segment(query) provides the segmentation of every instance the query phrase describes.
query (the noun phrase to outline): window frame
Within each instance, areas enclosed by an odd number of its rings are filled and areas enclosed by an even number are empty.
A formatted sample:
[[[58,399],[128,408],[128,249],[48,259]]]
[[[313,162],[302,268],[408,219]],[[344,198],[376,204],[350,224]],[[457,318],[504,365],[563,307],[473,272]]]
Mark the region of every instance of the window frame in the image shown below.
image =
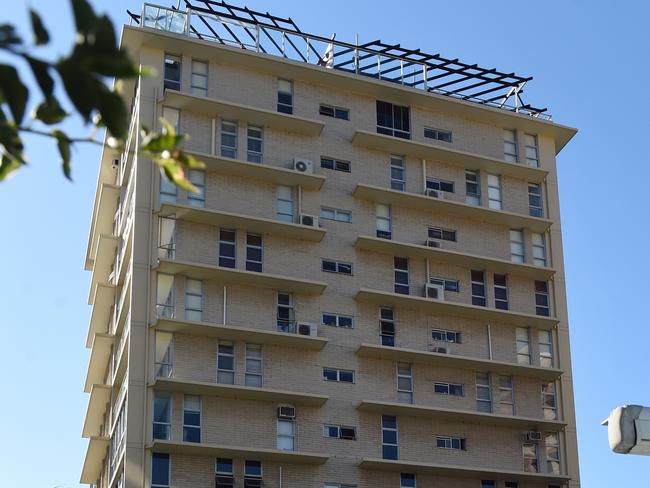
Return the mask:
[[[400,155],[390,154],[390,181],[392,190],[402,191],[406,191],[406,159],[404,155]],[[393,175],[397,173],[401,173],[401,176],[398,178]]]
[[[377,203],[375,207],[375,214],[376,234],[377,238],[392,239],[392,218],[391,205],[387,204]],[[380,215],[380,208],[387,210],[386,215]]]
[[[246,152],[247,162],[259,164],[263,164],[264,146],[264,127],[255,125],[248,124],[246,128],[246,142],[247,140],[246,148]],[[260,151],[252,150],[250,147],[251,141],[255,142],[259,142]],[[251,130],[259,131],[259,137],[253,136],[251,134]]]
[[[183,442],[189,442],[200,443],[202,436],[202,425],[203,421],[202,410],[203,403],[201,397],[198,395],[189,395],[185,394],[183,398],[183,415],[182,430]],[[199,402],[199,407],[198,411],[194,410],[188,409],[186,405],[187,398],[188,396],[198,398]],[[199,421],[198,425],[186,424],[186,412],[194,413],[198,413],[198,417]],[[198,428],[198,440],[189,440],[186,436],[186,429],[190,429],[196,431]]]
[[[168,259],[172,260],[175,259],[176,243],[176,221],[175,214],[163,217],[161,215],[158,220],[158,259]],[[163,237],[165,224],[169,224],[171,228],[171,232],[169,232],[169,242],[163,243]]]
[[[431,337],[433,341],[445,342],[449,343],[462,344],[462,332],[445,329],[432,328],[431,331]],[[433,337],[435,332],[440,333],[440,338]]]
[[[356,383],[356,375],[354,370],[349,370],[337,368],[329,367],[323,367],[323,380],[328,381],[342,383],[348,383],[352,384]],[[348,381],[341,379],[342,377],[341,373],[348,373],[351,375],[352,381]],[[331,379],[326,376],[326,372],[332,372],[336,373],[336,379]]]
[[[508,278],[507,274],[503,273],[493,273],[493,281],[494,303],[496,309],[503,310],[509,310],[509,295]],[[503,284],[497,282],[497,277],[503,278]],[[503,296],[499,296],[502,292]]]
[[[523,471],[530,473],[539,473],[539,450],[537,444],[533,442],[522,442],[522,449]],[[527,455],[527,447],[531,448],[534,453],[534,456]]]
[[[410,281],[409,258],[407,257],[394,256],[394,269],[393,267],[394,275],[394,292],[400,294],[406,295],[410,295]],[[397,259],[404,260],[406,264],[405,268],[398,267]],[[400,282],[400,275],[403,279],[404,275],[406,278],[406,282]]]
[[[484,270],[480,270],[472,269],[470,272],[471,294],[472,305],[478,306],[487,307],[487,296],[486,273]],[[481,281],[475,280],[475,272],[476,274],[481,273]],[[482,295],[477,293],[482,288]]]
[[[185,320],[197,321],[199,322],[203,321],[204,299],[203,286],[203,281],[201,280],[186,278],[185,283],[185,298],[184,302],[185,314]],[[198,297],[200,304],[200,308],[196,308],[188,307],[188,297]],[[200,293],[191,290],[188,286],[188,282],[195,282],[200,284]],[[193,313],[200,314],[200,318],[198,320],[192,317]]]
[[[547,267],[546,239],[545,233],[531,233],[533,265],[543,267]],[[540,242],[536,242],[537,239]],[[542,257],[538,256],[541,254]]]
[[[395,366],[396,376],[397,400],[400,403],[414,404],[414,389],[413,368],[411,363],[398,361]],[[408,388],[402,388],[400,385],[400,380],[404,380],[408,384]],[[403,372],[408,368],[408,372]],[[400,372],[401,368],[402,372]]]
[[[453,135],[452,131],[440,129],[424,126],[423,132],[423,136],[430,139],[437,140],[442,142],[451,143],[453,142]],[[448,138],[446,137],[448,134]]]
[[[263,234],[259,234],[247,232],[246,239],[246,256],[245,269],[248,271],[259,272],[263,272],[264,256],[264,238]],[[254,259],[250,257],[250,252],[255,250],[259,250],[259,261]],[[249,240],[252,237],[259,238],[260,245],[250,243]]]
[[[323,325],[340,328],[347,329],[354,329],[354,315],[339,314],[337,313],[321,312],[321,324]],[[341,325],[341,319],[349,319],[351,325]],[[325,320],[325,316],[334,317],[334,323]]]
[[[350,110],[347,108],[326,104],[321,103],[319,106],[319,115],[326,116],[341,120],[350,121]],[[325,113],[323,109],[331,109],[331,113]],[[344,114],[344,117],[338,116]]]
[[[219,147],[220,147],[219,155],[222,157],[227,157],[233,159],[238,159],[239,131],[239,124],[237,120],[221,119],[219,126],[220,143]],[[225,135],[234,138],[233,145],[225,145],[224,143]],[[234,129],[232,132],[226,130],[227,127]]]
[[[356,427],[350,426],[346,426],[334,424],[323,424],[323,436],[327,438],[331,438],[343,440],[357,440]],[[347,436],[343,437],[342,431],[343,429],[352,430],[352,437]],[[336,435],[329,435],[332,431],[329,429],[336,429]]]
[[[515,327],[515,351],[517,359],[517,363],[520,364],[528,365],[532,364],[531,342],[530,339],[530,329],[527,327]],[[525,345],[526,352],[520,352],[521,348]],[[523,340],[523,332],[527,333],[526,334],[526,341]]]
[[[555,363],[554,358],[554,347],[553,334],[551,330],[539,329],[538,332],[538,350],[540,367],[547,368],[553,368]],[[543,340],[542,335],[548,336]]]
[[[455,193],[455,182],[450,180],[446,180],[435,177],[427,177],[425,183],[426,189],[431,189],[448,193]]]
[[[294,108],[294,85],[293,81],[285,78],[278,78],[277,87],[277,112],[292,115]],[[281,82],[288,83],[290,91],[284,91],[281,87]],[[281,101],[281,95],[288,96],[289,102]]]
[[[444,240],[450,242],[457,242],[457,231],[453,229],[447,229],[440,227],[428,226],[427,234],[429,239],[433,239]],[[450,239],[450,233],[453,237],[453,239]],[[432,234],[437,234],[433,237]]]
[[[182,55],[165,52],[163,60],[163,93],[168,89],[176,91],[182,91]],[[168,77],[167,62],[169,58],[173,61],[177,61],[178,69],[178,79],[176,80]],[[176,58],[175,60],[172,58]]]
[[[236,351],[234,342],[219,340],[217,344],[217,365],[216,383],[221,384],[228,384],[235,385],[236,363]],[[232,368],[228,369],[221,366],[221,359],[231,358],[232,364]],[[219,379],[225,375],[232,376],[232,381],[222,381]],[[222,351],[222,347],[230,347],[231,351],[230,353]]]
[[[544,218],[544,214],[543,195],[542,185],[538,183],[532,183],[528,182],[527,185],[528,202],[529,214],[531,216],[540,218]]]
[[[395,341],[396,335],[396,324],[394,307],[379,307],[380,345],[388,347],[395,347],[396,343]],[[390,318],[384,317],[383,312],[390,312]],[[392,326],[392,331],[390,330]]]
[[[470,170],[466,169],[464,173],[465,177],[465,203],[473,205],[481,206],[481,185],[480,172],[477,170]],[[474,191],[470,190],[470,187],[474,187],[477,189]],[[469,177],[476,178],[473,180]]]
[[[466,438],[456,436],[436,435],[436,447],[441,449],[454,450],[461,450],[466,451]]]
[[[289,451],[296,451],[296,421],[291,419],[282,419],[278,418],[276,425],[277,426],[276,433],[276,448],[280,450]],[[280,433],[280,425],[284,425],[291,426],[291,434]],[[287,440],[291,443],[291,448],[289,449],[281,447],[281,440]]]
[[[197,188],[198,192],[187,191],[187,202],[189,206],[204,208],[206,201],[206,174],[205,170],[199,169],[190,169],[188,172],[188,180]],[[200,179],[195,178],[197,175],[201,175]]]
[[[158,391],[154,390],[152,414],[152,439],[157,440],[170,440],[172,435],[173,404],[173,399],[170,392]],[[156,418],[156,403],[161,400],[168,402],[168,406],[166,407],[167,413],[167,420],[161,420]],[[161,432],[164,432],[164,436],[156,435],[157,427],[162,429]]]
[[[491,413],[493,412],[493,408],[492,385],[491,377],[489,372],[485,372],[477,371],[475,374],[475,378],[477,410],[478,412]],[[479,391],[487,391],[487,398],[480,398]],[[479,374],[487,381],[484,383],[479,383]],[[479,405],[486,405],[488,409],[482,409]]]
[[[439,381],[434,381],[433,393],[450,396],[464,397],[465,393],[464,384]],[[460,393],[452,393],[452,391],[457,391],[460,390]],[[447,391],[438,391],[437,388],[440,390],[444,389]]]
[[[174,348],[174,334],[171,332],[156,330],[154,340],[154,372],[156,378],[173,378]],[[169,335],[171,338],[167,344],[165,352],[162,356],[159,355],[158,346],[158,337],[162,337],[164,335]],[[161,373],[161,371],[166,371],[167,373]],[[159,356],[161,360],[158,360]]]
[[[278,291],[276,295],[276,332],[295,333],[296,329],[295,310],[295,304],[293,294],[289,292]],[[281,296],[285,296],[288,298],[287,303],[281,303],[280,298]],[[288,318],[281,317],[281,310],[286,310]]]
[[[556,383],[552,380],[547,382],[541,382],[542,413],[545,420],[558,420],[559,418],[558,414],[557,391]],[[550,398],[553,402],[549,402]],[[551,415],[547,415],[548,412]]]
[[[399,138],[404,139],[411,139],[411,112],[409,106],[398,105],[393,103],[380,100],[376,100],[376,113],[377,117],[376,129],[377,133]],[[383,119],[391,125],[384,125],[379,123],[384,121],[379,119]],[[380,110],[380,104],[383,104],[386,110]],[[406,129],[402,126],[406,123]]]
[[[237,249],[237,233],[236,229],[225,228],[219,227],[218,252],[218,266],[232,269],[236,269]],[[223,253],[224,248],[232,248],[232,256]],[[228,241],[224,236],[224,233],[232,233],[233,239]]]
[[[261,388],[264,384],[263,378],[264,374],[264,362],[263,347],[261,344],[247,343],[245,345],[245,380],[244,382],[245,386]],[[259,372],[249,370],[249,363],[252,362],[259,363]],[[259,356],[251,356],[250,354],[251,350],[256,350],[253,348],[258,348]],[[258,384],[249,384],[249,379],[253,378],[258,379]]]
[[[343,172],[347,173],[351,173],[351,162],[347,160],[344,160],[327,156],[320,156],[320,164],[321,168],[328,169],[335,171]],[[331,165],[328,163],[331,162]]]
[[[500,374],[498,377],[498,413],[509,415],[515,415],[515,397],[513,377],[512,375],[504,375]],[[502,382],[503,379],[507,379],[509,383],[507,385]]]
[[[525,133],[524,136],[525,151],[526,163],[527,166],[538,168],[540,167],[539,148],[539,144],[538,135]],[[529,138],[533,138],[533,145],[529,144]],[[534,157],[529,155],[529,149],[531,153],[534,151]]]
[[[319,216],[323,220],[327,220],[345,223],[352,223],[352,212],[348,210],[339,209],[331,207],[325,207],[321,206]],[[333,217],[324,216],[324,212],[333,212]],[[338,218],[341,216],[346,216],[345,219]]]
[[[502,179],[500,175],[488,174],[487,177],[488,199],[488,208],[495,210],[503,210],[503,200]],[[498,182],[495,186],[494,181]]]
[[[209,96],[208,95],[209,83],[209,63],[208,61],[192,58],[191,61],[190,90],[193,94],[198,95],[205,97]],[[203,64],[205,67],[205,74],[195,72],[195,64]],[[205,87],[195,85],[195,77],[201,78],[205,80]]]
[[[397,460],[399,459],[399,430],[398,417],[394,415],[382,415],[380,421],[381,431],[382,459]],[[389,432],[394,432],[395,436],[395,443],[386,442],[384,434]],[[395,457],[386,457],[386,448],[395,448]],[[394,419],[395,427],[385,427],[385,418],[387,423],[390,419]]]
[[[176,282],[174,274],[162,273],[158,272],[156,275],[156,318],[174,318],[176,314],[176,309],[175,305],[176,301]],[[161,277],[171,278],[171,282],[170,289],[164,302],[160,302]]]
[[[536,280],[534,281],[535,309],[536,315],[541,316],[550,317],[551,306],[550,297],[550,291],[548,281]],[[544,290],[539,289],[542,284],[544,286]],[[541,303],[541,301],[545,301],[545,304]]]
[[[510,258],[511,262],[520,263],[525,263],[526,259],[525,246],[525,238],[523,229],[509,229],[510,253]],[[512,237],[520,237],[521,240],[517,240]]]
[[[321,258],[321,271],[326,272],[345,275],[349,276],[353,276],[353,265],[352,263],[324,258]],[[335,269],[326,269],[326,264],[333,264]],[[349,271],[346,270],[349,268]]]
[[[515,129],[503,129],[504,153],[504,160],[511,163],[519,163],[517,132]],[[508,139],[509,138],[505,134],[512,135],[512,140]]]
[[[290,223],[294,223],[296,211],[295,202],[294,187],[287,185],[277,185],[276,190],[276,217],[278,220]],[[280,209],[280,203],[285,203],[290,204],[291,208],[291,212],[290,214]],[[291,199],[289,199],[281,195],[281,190],[290,190]]]
[[[159,453],[153,452],[151,459],[151,475],[150,484],[151,488],[169,488],[171,485],[171,467],[172,461],[171,457],[169,453]],[[154,483],[154,465],[155,459],[161,459],[166,458],[167,470],[167,484]]]
[[[449,279],[433,276],[429,276],[429,284],[439,285],[443,287],[446,292],[450,292],[459,293],[460,291],[460,284],[459,280]]]

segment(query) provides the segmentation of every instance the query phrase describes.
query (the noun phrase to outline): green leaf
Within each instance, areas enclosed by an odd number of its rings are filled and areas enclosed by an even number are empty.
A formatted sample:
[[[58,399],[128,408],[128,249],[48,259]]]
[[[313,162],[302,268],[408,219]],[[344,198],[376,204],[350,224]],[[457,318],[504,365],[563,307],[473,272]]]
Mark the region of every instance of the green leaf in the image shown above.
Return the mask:
[[[7,24],[0,24],[0,48],[6,49],[14,45],[18,45],[22,43],[22,39],[18,36],[13,25]]]
[[[167,120],[160,118],[160,121],[163,127],[162,133],[143,131],[143,139],[141,145],[142,149],[153,153],[158,152],[174,150],[184,139],[184,135],[177,135],[175,129]]]
[[[56,124],[60,122],[68,115],[62,108],[58,100],[53,96],[48,98],[39,105],[36,110],[34,116],[37,119],[48,125]]]
[[[161,167],[165,175],[168,179],[179,187],[190,192],[196,193],[199,190],[186,178],[184,169],[177,161],[167,158],[158,158],[152,160]]]
[[[41,45],[49,43],[49,34],[45,28],[43,23],[39,15],[32,9],[29,10],[30,17],[36,45]]]
[[[71,142],[69,138],[66,134],[59,130],[54,130],[50,133],[57,139],[57,145],[61,159],[62,166],[64,174],[67,179],[71,180],[71,170],[70,165],[71,153],[70,149],[71,145]]]
[[[96,16],[89,2],[85,0],[71,0],[76,27],[76,31],[84,35],[90,32],[92,26],[96,20]]]
[[[2,64],[0,67],[0,91],[4,100],[9,106],[13,117],[16,124],[20,124],[23,118],[28,97],[28,90],[19,77],[17,70],[12,66]]]
[[[18,160],[7,155],[2,155],[0,166],[0,181],[4,180],[14,171],[22,166],[22,163]]]
[[[103,84],[102,87],[98,92],[98,99],[97,108],[101,117],[102,122],[113,136],[119,139],[124,139],[128,133],[129,121],[129,114],[122,98],[118,93],[111,91]]]
[[[97,93],[103,86],[106,89],[102,82],[93,78],[89,73],[82,68],[80,60],[73,56],[58,61],[56,68],[63,82],[67,94],[76,109],[86,122],[90,122],[93,111],[96,107],[98,98]]]
[[[54,86],[54,80],[49,73],[50,65],[43,61],[34,58],[28,55],[22,55],[28,63],[41,90],[46,98],[51,97]]]

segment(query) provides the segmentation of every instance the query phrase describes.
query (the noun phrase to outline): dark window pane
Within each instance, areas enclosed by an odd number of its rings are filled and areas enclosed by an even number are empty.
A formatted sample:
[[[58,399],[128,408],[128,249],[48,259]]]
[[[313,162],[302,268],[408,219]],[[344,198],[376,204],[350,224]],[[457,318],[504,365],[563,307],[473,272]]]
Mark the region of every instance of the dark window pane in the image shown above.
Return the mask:
[[[281,113],[290,114],[292,114],[292,108],[290,105],[286,105],[278,104],[277,107],[277,111]]]
[[[393,309],[383,308],[381,309],[380,310],[380,316],[382,319],[393,320],[394,316]]]
[[[434,392],[436,393],[443,394],[447,394],[449,390],[448,389],[447,385],[443,384],[435,383],[434,386]]]
[[[221,458],[217,458],[217,472],[230,473],[234,472],[233,471],[233,464],[232,459]]]
[[[352,275],[352,265],[344,263],[338,263],[338,272],[340,273]]]
[[[252,261],[256,261],[261,262],[262,260],[262,249],[258,248],[248,248],[247,251],[247,260]]]
[[[462,385],[450,385],[450,394],[453,395],[458,396],[462,396],[463,394],[463,389]]]
[[[394,260],[394,266],[396,269],[403,270],[408,270],[408,258],[399,257],[395,257]]]
[[[339,317],[339,326],[342,327],[352,327],[352,318],[350,317]]]
[[[248,459],[245,463],[245,475],[250,476],[261,476],[262,474],[262,469],[261,462],[259,461],[248,461]]]
[[[547,293],[548,291],[548,286],[547,282],[541,281],[535,281],[535,290],[538,292],[542,292]]]
[[[486,299],[484,298],[472,297],[472,303],[473,305],[482,306],[486,306]]]
[[[199,426],[200,424],[200,413],[198,412],[188,411],[184,411],[184,423],[185,425],[194,426]]]
[[[337,108],[336,110],[335,108],[335,117],[339,119],[345,120],[349,120],[349,111],[346,109],[341,109]]]
[[[386,444],[396,444],[397,442],[397,432],[394,430],[384,430],[382,433],[382,442]]]
[[[319,110],[319,114],[329,116],[333,117],[335,112],[333,107],[325,105],[320,105]]]
[[[456,241],[456,232],[454,231],[449,231],[443,230],[442,233],[442,238],[446,240],[452,241]]]
[[[398,453],[397,446],[382,446],[382,455],[383,459],[397,460],[397,455]]]
[[[321,167],[328,169],[334,169],[334,161],[333,159],[321,157]]]
[[[169,486],[169,454],[157,453],[152,453],[152,477],[151,481],[152,485],[156,485]]]
[[[337,380],[337,370],[325,369],[323,371],[323,375],[325,379],[335,381]]]
[[[391,336],[383,335],[381,337],[381,344],[384,346],[390,347],[394,347],[395,345],[395,340],[394,336],[390,335]]]
[[[332,261],[327,261],[323,260],[322,263],[322,269],[325,271],[336,272],[336,263]]]
[[[447,182],[441,181],[440,184],[440,188],[442,191],[454,193],[454,184],[451,182]]]
[[[340,381],[344,382],[348,382],[352,383],[354,377],[353,372],[347,371],[340,371],[339,374]]]
[[[471,273],[471,280],[477,282],[484,282],[484,272],[482,271],[476,270],[472,270]]]
[[[494,283],[495,285],[506,286],[506,275],[500,274],[494,274]]]
[[[192,427],[189,428],[184,426],[183,431],[183,441],[187,442],[201,443],[200,434],[200,429]]]
[[[382,415],[382,426],[383,428],[392,429],[396,429],[397,427],[397,420],[395,416],[384,415],[383,417]]]
[[[326,314],[322,314],[322,321],[324,325],[326,325],[335,326],[337,322],[336,317],[335,315]]]

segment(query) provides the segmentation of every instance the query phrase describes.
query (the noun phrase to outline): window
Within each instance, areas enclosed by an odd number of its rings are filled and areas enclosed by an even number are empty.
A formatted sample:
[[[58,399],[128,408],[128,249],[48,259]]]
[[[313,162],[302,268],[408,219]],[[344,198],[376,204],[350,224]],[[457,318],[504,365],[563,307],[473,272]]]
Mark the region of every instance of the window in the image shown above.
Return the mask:
[[[408,258],[402,257],[394,257],[394,289],[395,293],[409,295],[409,277]]]
[[[400,473],[400,488],[415,488],[416,486],[416,475],[413,473]]]
[[[443,130],[425,127],[424,130],[424,137],[445,142],[452,143],[452,132]]]
[[[481,480],[481,488],[496,488],[496,482],[493,480]]]
[[[159,392],[154,392],[153,415],[153,439],[169,440],[171,437],[171,413],[172,405],[171,394],[167,392]]]
[[[236,121],[231,121],[221,120],[221,150],[220,152],[222,157],[237,158],[237,139],[238,125]]]
[[[410,363],[398,362],[396,367],[397,379],[397,393],[398,401],[402,403],[413,403],[413,381],[412,368]]]
[[[173,334],[168,332],[156,331],[155,338],[155,377],[171,378],[173,371]]]
[[[537,444],[531,443],[522,443],[523,457],[523,468],[525,472],[536,473],[538,472],[538,461]]]
[[[518,154],[518,150],[516,138],[516,131],[512,130],[504,129],[503,133],[504,143],[504,159],[509,162],[517,163],[519,161]]]
[[[528,166],[535,167],[539,167],[539,157],[538,140],[536,135],[525,134],[525,144],[526,162]]]
[[[337,369],[335,368],[323,368],[323,378],[328,381],[334,381],[341,382],[354,383],[354,371]]]
[[[512,262],[523,263],[525,262],[524,241],[523,230],[510,229],[510,244],[511,260]]]
[[[202,281],[188,278],[186,279],[185,302],[185,319],[193,321],[202,321],[203,301]]]
[[[282,292],[278,292],[277,297],[277,310],[276,331],[291,333],[295,332],[295,320],[293,298],[293,294]]]
[[[246,270],[258,272],[262,272],[263,268],[263,239],[262,235],[248,233],[247,236],[246,259]]]
[[[476,372],[476,380],[477,410],[480,412],[485,412],[489,413],[492,412],[491,387],[489,372]]]
[[[181,91],[181,58],[182,57],[165,53],[164,64],[164,73],[163,82],[164,90],[170,89],[172,90]]]
[[[249,460],[245,460],[244,477],[244,488],[262,488],[262,466],[261,461]]]
[[[322,271],[343,274],[352,275],[352,264],[338,261],[322,259]]]
[[[395,347],[395,328],[394,311],[392,308],[382,307],[380,309],[380,335],[381,345],[386,346]]]
[[[444,229],[437,227],[428,227],[428,237],[432,239],[438,239],[450,241],[456,242],[457,238],[457,234],[455,230]]]
[[[327,169],[344,172],[351,173],[351,165],[350,161],[343,160],[322,156],[321,157],[321,167]]]
[[[173,183],[161,172],[160,176],[159,195],[159,199],[161,204],[166,203],[175,203],[177,200],[177,186]]]
[[[436,445],[438,448],[460,450],[466,450],[466,440],[465,438],[445,436],[436,436]]]
[[[289,114],[293,114],[293,82],[290,80],[278,79],[278,92],[277,111],[282,113]]]
[[[406,139],[410,139],[410,107],[394,105],[390,103],[381,101],[376,101],[377,111],[377,132],[383,134]]]
[[[542,383],[541,388],[542,401],[542,405],[543,415],[546,420],[557,420],[558,416],[557,413],[556,392],[555,383],[551,382],[547,383]]]
[[[205,170],[190,169],[188,172],[188,178],[191,183],[197,188],[197,192],[188,191],[188,205],[196,207],[205,207]]]
[[[532,240],[533,262],[534,265],[543,267],[547,266],[546,258],[545,239],[544,234],[540,233],[532,233]]]
[[[174,294],[174,275],[158,273],[157,276],[157,293],[156,310],[158,318],[174,318],[174,305],[175,301]]]
[[[219,234],[219,258],[218,263],[220,267],[236,268],[236,231],[229,229],[220,229]]]
[[[170,469],[171,467],[169,454],[163,453],[152,453],[151,482],[151,488],[168,488],[170,485]]]
[[[183,424],[183,441],[201,443],[201,399],[199,396],[191,395],[184,395]]]
[[[529,329],[524,327],[516,327],[516,346],[517,362],[520,364],[531,364],[531,357],[530,342]]]
[[[380,238],[391,239],[392,235],[391,228],[391,209],[390,205],[382,204],[376,204],[376,235]]]
[[[495,273],[493,276],[494,284],[494,292],[495,308],[503,310],[508,310],[509,306],[508,297],[507,276],[504,274],[499,274]]]
[[[536,217],[544,217],[543,206],[542,192],[541,185],[533,183],[528,183],[528,195],[529,211],[529,215]]]
[[[466,170],[465,175],[466,203],[473,205],[480,205],[480,176],[478,171]]]
[[[216,477],[216,483],[215,488],[234,488],[234,474],[233,463],[232,459],[222,458],[217,458],[216,463],[216,467],[215,471]]]
[[[319,111],[320,115],[322,115],[344,120],[349,120],[349,109],[323,104],[320,104]]]
[[[322,324],[325,325],[343,328],[353,328],[353,317],[348,315],[337,314],[331,313],[322,313]]]
[[[262,346],[257,344],[246,344],[245,371],[245,386],[259,387],[263,387],[263,359]]]
[[[247,162],[262,163],[263,159],[263,128],[261,127],[248,125],[247,130]]]
[[[292,186],[278,185],[277,190],[277,197],[276,208],[278,221],[279,220],[292,223],[294,220],[294,194]]]
[[[545,447],[547,464],[547,468],[546,472],[558,475],[560,474],[560,450],[559,437],[557,433],[545,433]]]
[[[175,224],[176,220],[174,216],[168,217],[159,217],[159,224],[158,247],[158,255],[159,259],[175,259]]]
[[[471,270],[471,285],[472,305],[485,306],[487,305],[486,295],[485,276],[485,272],[481,270]]]
[[[334,425],[324,424],[324,431],[323,435],[326,437],[350,440],[356,440],[356,429],[353,427],[349,427]]]
[[[535,294],[536,314],[542,316],[550,316],[550,303],[549,298],[548,283],[544,281],[539,281],[535,280]]]
[[[506,375],[499,375],[498,403],[497,407],[498,409],[497,413],[509,415],[514,415],[514,394],[512,376]]]
[[[217,383],[228,384],[234,384],[234,371],[235,365],[234,350],[234,346],[232,342],[220,341],[217,346]]]
[[[435,277],[430,277],[428,281],[432,284],[439,285],[443,287],[445,291],[454,292],[460,292],[459,284],[459,280],[453,280]]]
[[[321,207],[320,213],[320,217],[325,220],[333,220],[347,223],[351,223],[352,219],[351,212],[349,211],[337,209],[325,207]]]
[[[426,188],[441,191],[452,193],[455,191],[454,182],[445,180],[441,180],[437,178],[427,178],[426,183]]]
[[[398,431],[397,418],[396,416],[382,415],[382,459],[397,460],[399,455],[398,450]]]
[[[553,351],[552,332],[549,330],[538,330],[539,352],[540,367],[553,368]]]
[[[444,382],[434,382],[434,392],[440,394],[448,395],[453,396],[464,396],[464,386],[461,384],[450,383]]]
[[[441,341],[453,343],[461,343],[461,332],[441,329],[432,329],[432,339],[435,341]]]
[[[517,488],[519,487],[518,482],[515,482],[507,481],[505,482],[504,483],[504,488]]]
[[[193,59],[191,64],[192,68],[191,79],[191,90],[193,94],[204,96],[207,96],[208,92],[208,62],[196,60]]]
[[[405,161],[403,156],[391,155],[390,162],[391,189],[395,190],[404,191],[406,188]]]
[[[162,111],[162,117],[175,129],[177,133],[180,131],[180,112],[178,109],[165,106],[163,106]]]
[[[277,419],[277,449],[293,451],[295,448],[295,423],[293,420],[281,419]]]
[[[501,210],[502,208],[501,178],[497,175],[487,174],[488,188],[488,207],[494,209]]]

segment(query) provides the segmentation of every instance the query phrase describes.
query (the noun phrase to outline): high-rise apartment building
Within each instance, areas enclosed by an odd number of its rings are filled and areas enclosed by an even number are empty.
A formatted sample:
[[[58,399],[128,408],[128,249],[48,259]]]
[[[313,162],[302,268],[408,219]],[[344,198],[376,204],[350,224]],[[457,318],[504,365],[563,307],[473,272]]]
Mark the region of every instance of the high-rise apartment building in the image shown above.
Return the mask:
[[[92,274],[89,300],[92,310],[87,340],[90,356],[85,389],[91,396],[82,435],[90,439],[80,481],[102,488],[254,488],[404,488],[408,487],[511,488],[579,487],[579,477],[555,156],[576,133],[522,100],[526,78],[376,41],[350,44],[301,32],[293,21],[217,2],[192,0],[177,10],[147,4],[123,31],[122,44],[139,64],[156,67],[157,75],[125,82],[122,93],[132,108],[131,131],[124,153],[103,147],[86,261]],[[138,126],[159,127],[162,116],[190,137],[183,146],[207,165],[188,174],[198,193],[185,192],[167,182],[151,162],[138,156]]]

